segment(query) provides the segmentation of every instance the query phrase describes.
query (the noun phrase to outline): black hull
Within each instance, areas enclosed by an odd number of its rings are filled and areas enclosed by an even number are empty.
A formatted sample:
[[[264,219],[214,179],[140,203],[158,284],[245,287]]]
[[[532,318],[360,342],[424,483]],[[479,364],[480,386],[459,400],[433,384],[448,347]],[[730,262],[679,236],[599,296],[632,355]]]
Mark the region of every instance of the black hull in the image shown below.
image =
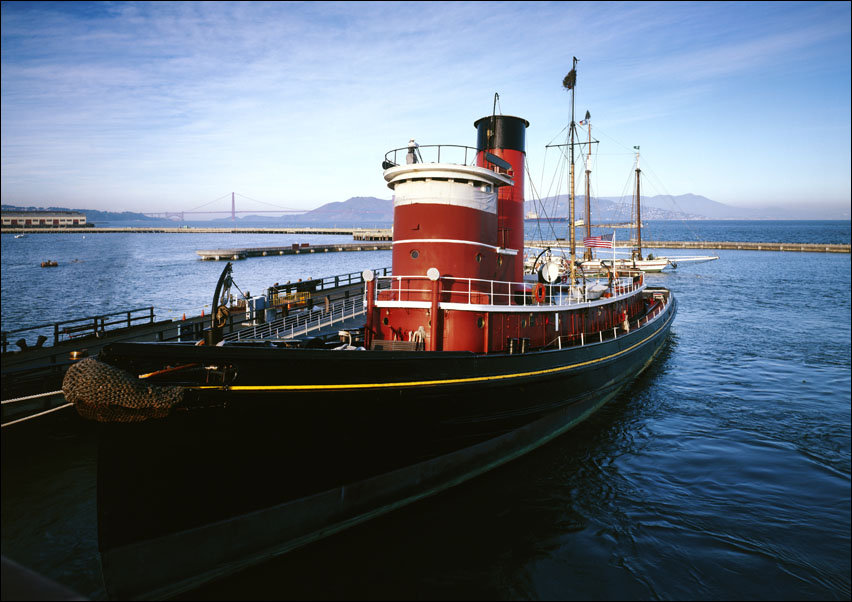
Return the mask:
[[[578,347],[513,355],[477,355],[468,353],[372,352],[253,348],[212,348],[149,344],[117,346],[110,353],[119,364],[139,367],[156,358],[174,363],[226,360],[238,373],[230,388],[196,389],[191,409],[145,423],[100,425],[98,493],[99,539],[106,587],[113,598],[147,598],[173,595],[346,528],[455,485],[524,454],[569,430],[611,399],[649,364],[665,341],[677,308],[673,296],[661,314],[640,328],[613,339]]]

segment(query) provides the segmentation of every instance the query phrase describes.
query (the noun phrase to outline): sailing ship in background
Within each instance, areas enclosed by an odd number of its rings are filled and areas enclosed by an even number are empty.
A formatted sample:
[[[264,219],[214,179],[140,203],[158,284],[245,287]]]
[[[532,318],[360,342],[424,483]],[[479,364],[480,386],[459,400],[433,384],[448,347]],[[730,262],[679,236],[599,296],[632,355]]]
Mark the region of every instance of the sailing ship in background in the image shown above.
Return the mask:
[[[669,267],[675,269],[680,265],[690,263],[701,263],[716,260],[718,256],[656,256],[649,254],[643,258],[641,199],[641,176],[639,146],[634,146],[635,156],[634,170],[635,174],[634,193],[632,199],[630,222],[626,226],[632,230],[631,240],[632,248],[628,257],[620,256],[615,249],[615,231],[608,235],[592,236],[591,199],[590,177],[592,172],[591,148],[599,142],[591,137],[591,113],[586,110],[585,119],[578,124],[587,128],[588,137],[586,142],[580,142],[573,119],[569,131],[569,143],[553,147],[567,147],[571,161],[568,228],[569,240],[568,252],[570,260],[564,256],[564,247],[533,248],[527,262],[528,271],[543,274],[544,281],[549,281],[553,278],[560,277],[566,280],[575,277],[576,253],[576,227],[583,226],[585,232],[583,242],[584,251],[582,259],[577,267],[585,276],[599,274],[613,267],[617,269],[635,269],[650,273],[658,273]],[[585,212],[582,220],[575,219],[575,151],[579,148],[581,155],[583,146],[587,147],[585,154]],[[596,248],[613,249],[612,257],[596,257],[592,250]],[[561,251],[562,259],[555,257]]]
[[[614,250],[615,244],[615,232],[610,238],[610,245],[600,245],[602,237],[591,237],[591,222],[586,221],[586,234],[584,240],[585,253],[581,268],[584,272],[597,272],[608,263],[606,258],[595,258],[591,249],[604,247],[613,249],[613,257],[608,261],[618,269],[629,268],[642,270],[643,272],[658,273],[670,266],[675,270],[680,264],[691,263],[701,263],[716,260],[719,256],[656,256],[649,254],[643,258],[641,203],[641,189],[640,146],[634,146],[635,154],[635,186],[632,209],[632,224],[635,235],[631,240],[633,247],[629,258],[617,257]],[[589,216],[588,168],[587,170],[586,215]]]

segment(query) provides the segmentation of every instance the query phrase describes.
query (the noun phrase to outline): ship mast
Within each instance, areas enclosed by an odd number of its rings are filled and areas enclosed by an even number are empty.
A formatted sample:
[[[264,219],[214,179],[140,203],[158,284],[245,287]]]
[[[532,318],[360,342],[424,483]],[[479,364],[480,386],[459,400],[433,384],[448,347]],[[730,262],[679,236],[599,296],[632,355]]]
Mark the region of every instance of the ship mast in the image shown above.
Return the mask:
[[[635,221],[637,236],[636,246],[633,251],[633,258],[641,260],[642,256],[641,223],[641,216],[640,201],[641,197],[640,192],[640,176],[641,172],[640,165],[640,159],[639,146],[634,146],[636,153],[636,162],[635,175],[636,179],[635,186],[635,198],[634,202],[635,208]]]
[[[592,145],[590,114],[587,109],[585,119],[588,129],[588,145],[586,159],[585,184],[585,212],[584,216],[585,230],[585,238],[591,238],[590,196],[590,184],[591,162],[591,143]],[[585,248],[584,255],[584,260],[589,261],[592,259],[592,252],[591,248]]]
[[[578,59],[573,57],[572,69],[569,73],[563,80],[563,87],[567,90],[571,91],[571,119],[569,131],[570,173],[569,237],[570,253],[570,273],[571,285],[576,282],[575,218],[575,163],[574,148],[575,144],[574,139],[576,126],[574,118],[575,102],[575,95],[574,90],[576,83],[576,66]]]

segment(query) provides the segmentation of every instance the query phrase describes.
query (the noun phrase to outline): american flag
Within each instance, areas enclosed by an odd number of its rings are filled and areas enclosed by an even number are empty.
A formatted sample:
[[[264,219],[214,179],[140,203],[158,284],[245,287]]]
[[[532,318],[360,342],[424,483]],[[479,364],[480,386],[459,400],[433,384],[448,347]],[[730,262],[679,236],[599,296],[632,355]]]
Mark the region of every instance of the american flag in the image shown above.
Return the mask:
[[[587,248],[613,248],[614,234],[614,233],[584,238],[583,242],[583,246]]]

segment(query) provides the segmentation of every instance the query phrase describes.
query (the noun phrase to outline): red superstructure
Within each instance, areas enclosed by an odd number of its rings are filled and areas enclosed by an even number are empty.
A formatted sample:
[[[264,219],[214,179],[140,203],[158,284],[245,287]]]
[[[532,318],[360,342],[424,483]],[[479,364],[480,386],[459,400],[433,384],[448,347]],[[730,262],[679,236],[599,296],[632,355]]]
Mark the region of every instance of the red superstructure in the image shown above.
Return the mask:
[[[394,194],[393,276],[376,282],[368,272],[365,343],[369,349],[399,350],[466,351],[477,353],[502,353],[585,344],[591,337],[616,336],[618,328],[628,332],[630,322],[647,311],[643,277],[638,273],[611,273],[598,279],[572,283],[563,278],[555,282],[541,282],[534,277],[523,280],[525,131],[529,123],[520,117],[497,115],[476,120],[477,149],[445,146],[419,147],[418,161],[400,165],[386,159],[384,176]],[[464,161],[457,163],[447,161],[448,156],[459,152],[464,149]]]

